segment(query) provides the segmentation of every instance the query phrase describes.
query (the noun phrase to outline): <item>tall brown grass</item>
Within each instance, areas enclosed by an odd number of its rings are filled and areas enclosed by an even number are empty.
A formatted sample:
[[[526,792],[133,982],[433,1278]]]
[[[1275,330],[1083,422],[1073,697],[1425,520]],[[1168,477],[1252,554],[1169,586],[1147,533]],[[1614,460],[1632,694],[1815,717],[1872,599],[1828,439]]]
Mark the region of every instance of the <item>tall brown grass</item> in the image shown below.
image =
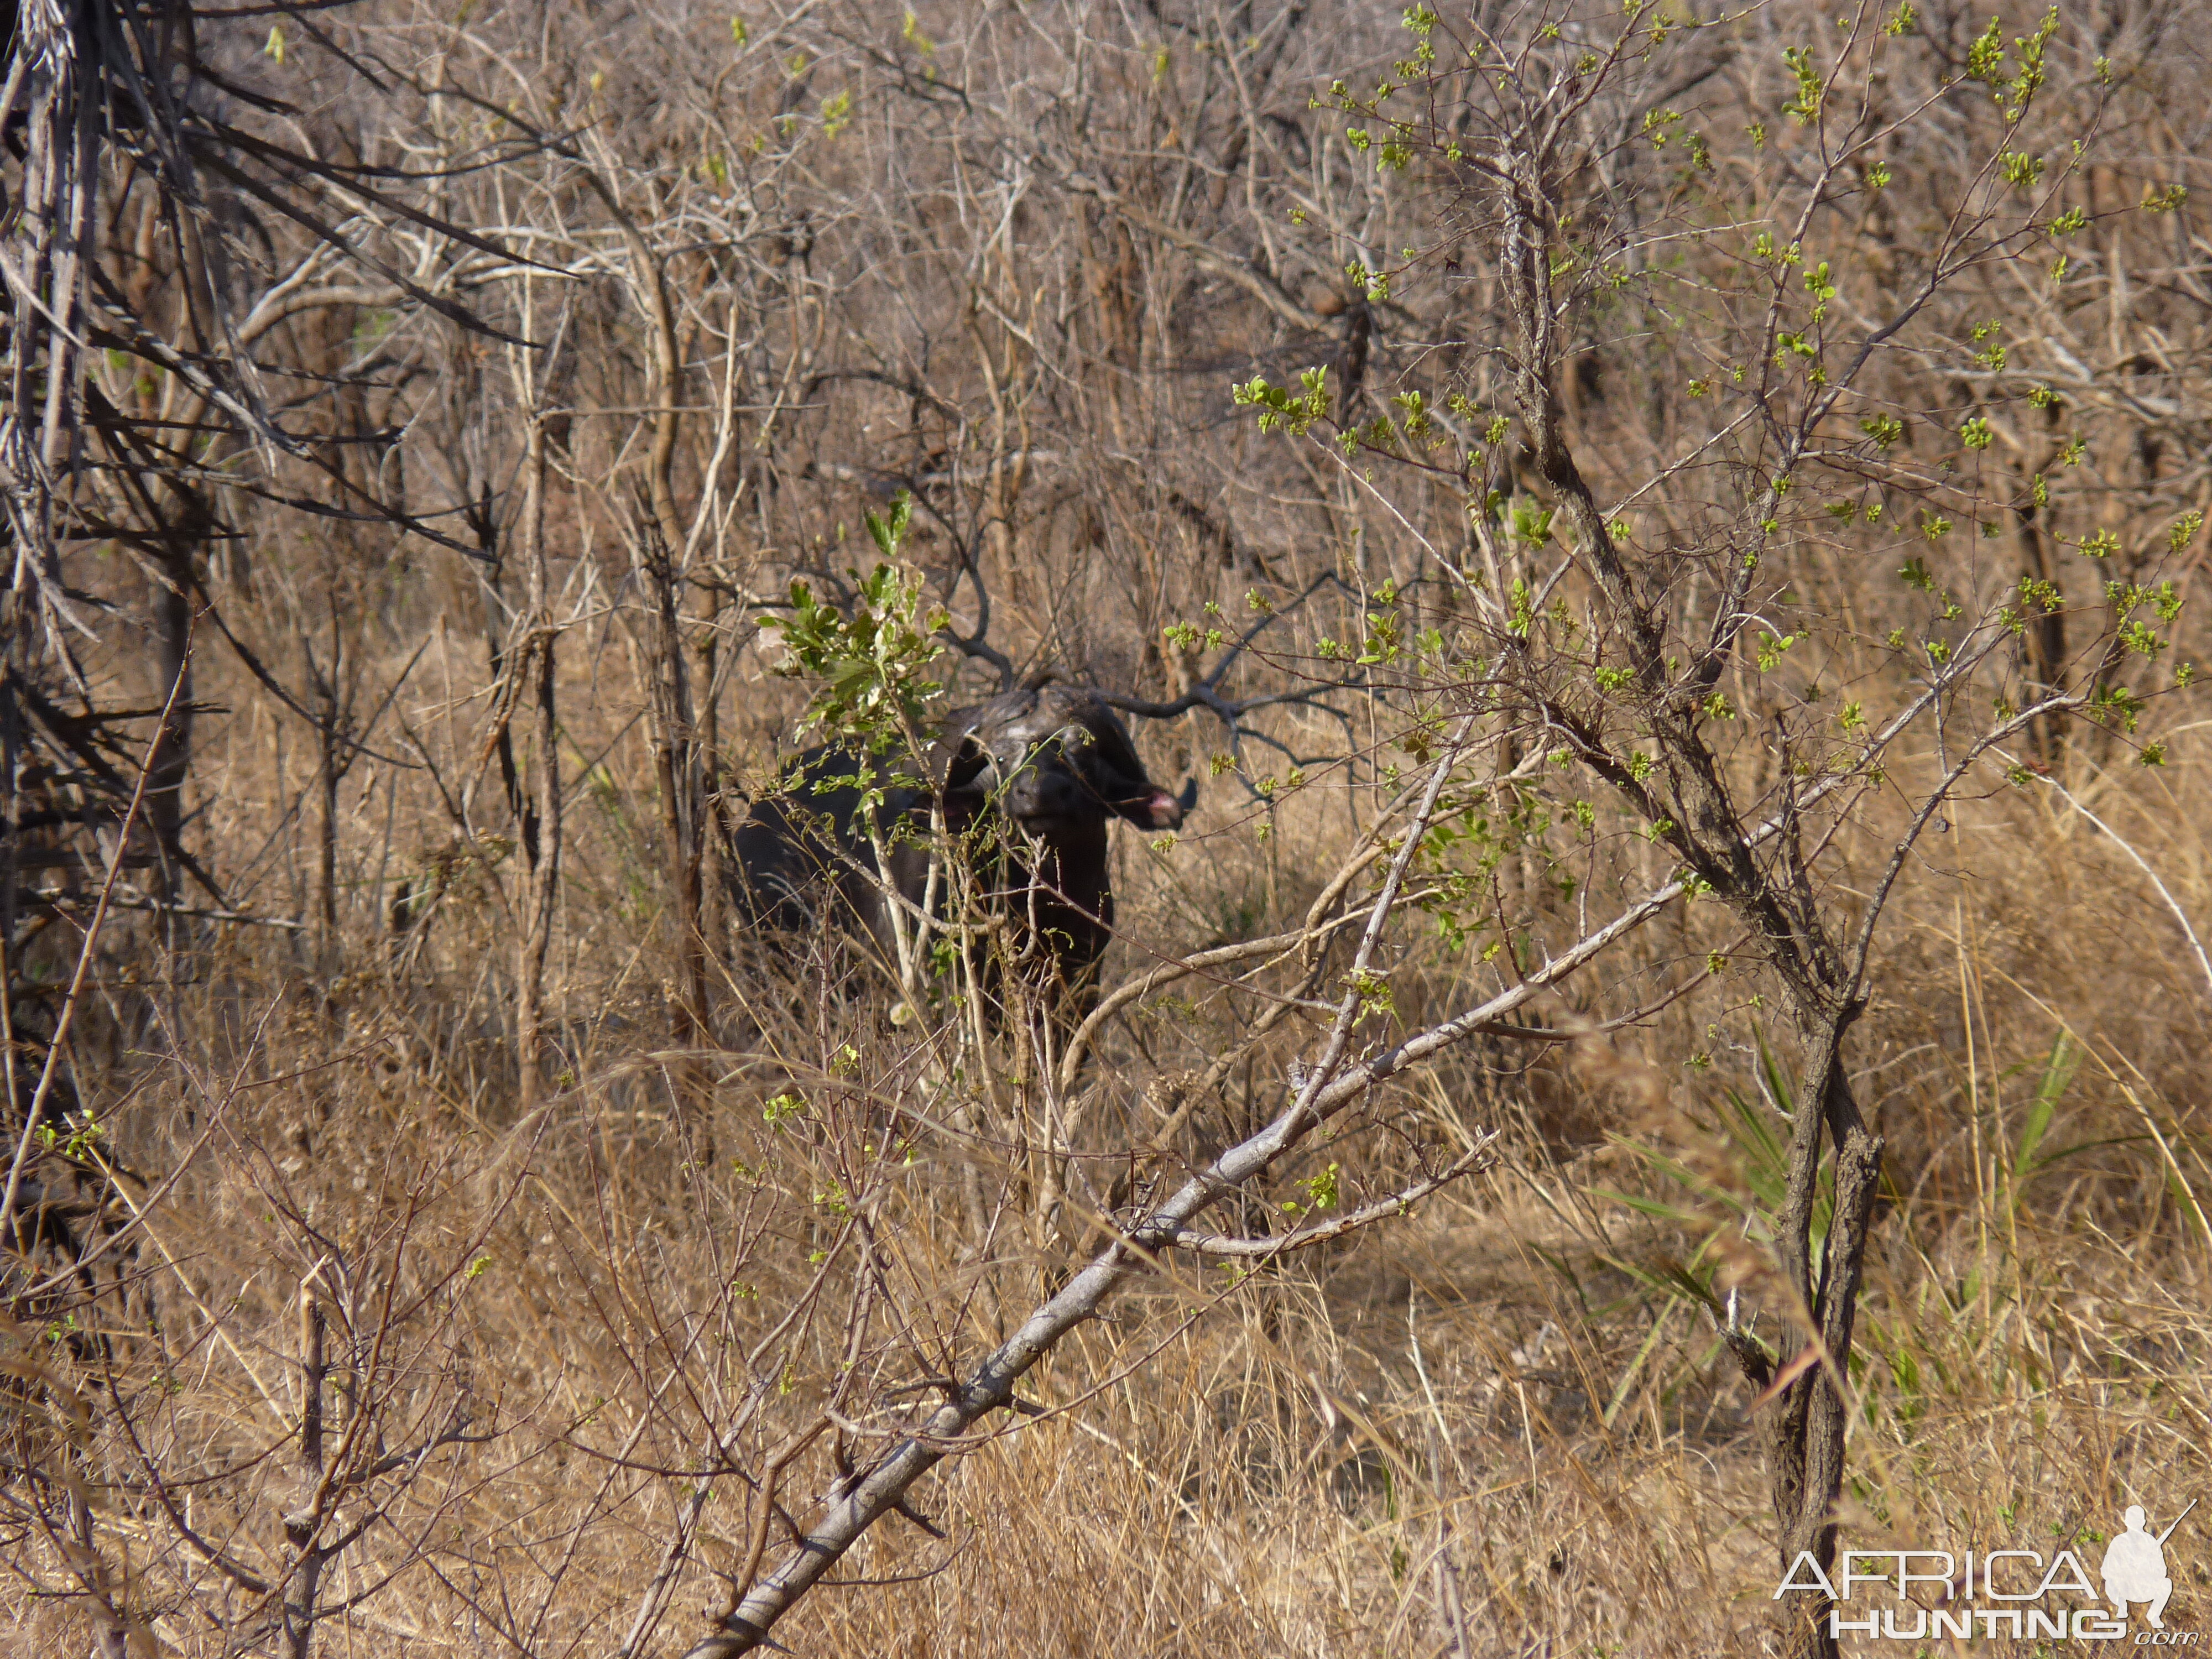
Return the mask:
[[[999,1337],[1055,1270],[1068,1242],[1036,1212],[1018,1122],[895,1129],[888,1104],[947,1086],[881,997],[754,961],[728,973],[729,1034],[703,1117],[672,1093],[647,906],[624,903],[638,795],[611,762],[580,848],[556,983],[564,1069],[551,1100],[519,1121],[494,957],[498,872],[454,871],[431,931],[326,981],[303,974],[308,939],[239,927],[159,962],[149,1015],[173,1057],[149,1071],[120,1028],[100,1047],[137,1084],[107,1122],[145,1181],[180,1163],[131,1264],[158,1316],[151,1334],[110,1326],[102,1353],[21,1327],[13,1355],[97,1401],[98,1543],[151,1651],[228,1652],[252,1630],[252,1595],[220,1563],[266,1577],[280,1555],[300,1399],[296,1301],[317,1273],[341,1360],[331,1424],[371,1416],[383,1454],[467,1435],[362,1486],[383,1516],[331,1568],[323,1652],[605,1652],[620,1646],[690,1492],[709,1425],[732,1420],[747,1382],[733,1358],[813,1298],[770,1349],[746,1446],[764,1457],[846,1375],[927,1376]],[[1501,1164],[1355,1243],[1252,1276],[1167,1266],[1030,1382],[1031,1404],[925,1486],[924,1516],[873,1537],[779,1636],[797,1650],[914,1654],[1443,1652],[1455,1603],[1472,1652],[1669,1654],[1753,1648],[1775,1572],[1745,1390],[1703,1310],[1667,1277],[1701,1252],[1754,1291],[1762,1267],[1730,1202],[1756,1191],[1756,1151],[1727,1127],[1726,1094],[1760,1102],[1761,1011],[1748,984],[1681,1003],[1632,1042],[1587,1043],[1533,1072],[1460,1064],[1425,1078],[1404,1107],[1427,1124],[1506,1129]],[[2207,987],[2138,866],[2042,782],[1959,808],[1943,854],[1912,877],[1867,1019],[1863,1081],[1893,1152],[1853,1387],[1850,1547],[1985,1548],[2098,1540],[2131,1500],[2167,1519],[2203,1489],[2208,1166],[2199,1061]],[[1256,847],[1217,805],[1171,854],[1120,844],[1132,936],[1184,945],[1291,919],[1340,821],[1319,810]],[[2201,764],[2184,749],[2154,785],[2080,775],[2067,781],[2196,917],[2212,914],[2196,834]],[[1119,1088],[1132,1075],[1168,1081],[1219,1038],[1220,1004],[1185,1000],[1133,1017],[1085,1082],[1103,1147],[1174,1107]],[[647,1647],[680,1645],[747,1555],[749,1497],[725,1475]],[[815,1261],[854,1224],[839,1205],[902,1139],[869,1208],[875,1323],[854,1324],[867,1274],[822,1279]],[[249,821],[279,775],[272,741],[236,748],[210,798]],[[867,1443],[862,1419],[806,1451],[780,1489],[794,1515]],[[15,1600],[14,1639],[41,1652],[82,1644],[82,1611],[31,1594]],[[1400,1159],[1389,1117],[1311,1156],[1377,1178]],[[2185,1525],[2169,1626],[2193,1628],[2207,1569]],[[52,1547],[20,1530],[9,1552],[25,1587],[62,1580]],[[357,868],[398,867],[368,823],[347,843]]]

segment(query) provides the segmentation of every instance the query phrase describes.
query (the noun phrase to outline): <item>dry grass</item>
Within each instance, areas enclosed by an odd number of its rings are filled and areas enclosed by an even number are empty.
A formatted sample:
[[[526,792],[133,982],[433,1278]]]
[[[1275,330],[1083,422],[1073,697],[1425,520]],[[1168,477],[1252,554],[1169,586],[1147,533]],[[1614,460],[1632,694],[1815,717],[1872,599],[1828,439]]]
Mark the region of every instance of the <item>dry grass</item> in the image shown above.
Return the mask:
[[[138,1079],[109,1132],[147,1173],[191,1163],[147,1222],[133,1262],[159,1330],[132,1337],[108,1313],[111,1363],[26,1328],[14,1342],[101,1404],[91,1457],[119,1487],[100,1507],[99,1545],[162,1651],[231,1651],[257,1598],[210,1558],[265,1576],[297,1496],[297,1286],[317,1265],[357,1413],[397,1452],[458,1425],[476,1435],[362,1486],[384,1515],[331,1569],[320,1653],[611,1652],[672,1534],[708,1431],[757,1404],[732,1460],[756,1469],[824,1402],[951,1369],[1005,1334],[1065,1258],[1081,1211],[1036,1212],[1037,1166],[1013,1119],[895,1120],[891,1105],[959,1095],[876,997],[786,982],[757,961],[732,966],[730,1031],[708,1113],[679,1109],[650,959],[653,912],[624,908],[626,797],[614,769],[579,864],[561,979],[568,1072],[555,1100],[518,1122],[501,1025],[497,872],[455,882],[432,940],[319,985],[300,972],[309,942],[240,929],[173,959],[154,1021],[175,1057],[149,1068],[122,1029],[101,1033],[112,1076]],[[1764,1269],[1729,1201],[1757,1188],[1756,1160],[1717,1110],[1727,1090],[1757,1097],[1755,985],[1734,970],[1626,1043],[1527,1073],[1457,1062],[1304,1164],[1380,1188],[1407,1157],[1407,1126],[1506,1128],[1502,1164],[1351,1244],[1255,1278],[1170,1266],[1029,1379],[1034,1404],[923,1488],[940,1540],[895,1519],[779,1632],[796,1650],[901,1655],[1438,1653],[1449,1573],[1475,1652],[1650,1655],[1756,1649],[1773,1575],[1769,1510],[1739,1381],[1703,1311],[1666,1285],[1670,1265],[1711,1262],[1756,1302]],[[1968,806],[1903,899],[1857,1053],[1893,1171],[1860,1326],[1848,1547],[2033,1547],[2102,1536],[2130,1500],[2166,1518],[2204,1488],[2209,1166],[2198,1066],[2206,988],[2134,863],[2041,785]],[[1168,859],[1123,845],[1131,934],[1181,946],[1295,911],[1340,824],[1321,810],[1261,845],[1207,820]],[[1086,1082],[1091,1144],[1108,1148],[1171,1104],[1174,1083],[1237,1016],[1216,1002],[1133,1018]],[[2191,916],[2212,915],[2193,819],[2203,774],[2185,755],[2157,783],[2077,779],[2079,793],[2155,867]],[[747,1554],[752,1499],[726,1474],[649,1648],[676,1651]],[[11,1614],[16,1639],[42,1651],[81,1642],[76,1611],[29,1596]],[[832,1480],[842,1428],[793,1463],[781,1493],[794,1516]],[[2190,1526],[2169,1625],[2193,1628],[2207,1583]],[[1194,1147],[1252,1109],[1234,1082],[1191,1121]],[[872,1269],[838,1195],[865,1191]],[[52,1574],[52,1557],[18,1534],[17,1569]],[[158,1467],[175,1513],[147,1496]]]

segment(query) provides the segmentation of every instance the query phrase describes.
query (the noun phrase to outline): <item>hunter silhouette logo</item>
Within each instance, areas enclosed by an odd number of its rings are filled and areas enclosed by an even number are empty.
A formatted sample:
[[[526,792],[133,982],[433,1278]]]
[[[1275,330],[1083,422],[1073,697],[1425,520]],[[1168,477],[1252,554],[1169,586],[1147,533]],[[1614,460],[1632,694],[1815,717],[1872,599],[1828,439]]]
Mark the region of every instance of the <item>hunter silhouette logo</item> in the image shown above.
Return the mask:
[[[2117,1618],[2125,1620],[2130,1602],[2146,1602],[2146,1616],[2154,1630],[2164,1629],[2162,1613],[2173,1588],[2164,1561],[2163,1546],[2195,1504],[2194,1501],[2162,1532],[2153,1537],[2146,1529],[2146,1511],[2139,1505],[2129,1506],[2124,1514],[2125,1530],[2113,1537],[2102,1560],[2101,1573],[2107,1599],[2112,1603]]]
[[[1819,1593],[1826,1601],[1827,1635],[1906,1641],[2004,1635],[2014,1640],[2127,1642],[2136,1647],[2197,1647],[2198,1632],[2166,1630],[2163,1615],[2174,1587],[2164,1547],[2197,1504],[2193,1499],[2162,1531],[2152,1533],[2145,1508],[2133,1504],[2124,1511],[2124,1528],[2108,1543],[2100,1565],[2103,1602],[2080,1554],[2064,1547],[2047,1560],[2038,1550],[2005,1549],[1964,1553],[1963,1560],[1945,1550],[1846,1551],[1831,1577],[1810,1551],[1801,1552],[1772,1595],[1778,1600],[1792,1592]],[[1852,1605],[1863,1586],[1887,1588],[1898,1605],[1878,1607]],[[2140,1608],[2148,1629],[2130,1632],[2130,1608]],[[2070,1607],[2047,1598],[2069,1597]]]

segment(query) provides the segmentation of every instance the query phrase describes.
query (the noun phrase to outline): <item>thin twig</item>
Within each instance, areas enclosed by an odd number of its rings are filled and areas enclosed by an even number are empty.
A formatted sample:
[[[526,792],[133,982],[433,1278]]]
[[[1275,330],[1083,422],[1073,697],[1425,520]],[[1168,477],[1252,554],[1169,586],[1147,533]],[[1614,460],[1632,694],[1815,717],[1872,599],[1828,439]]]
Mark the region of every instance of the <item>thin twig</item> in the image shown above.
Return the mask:
[[[2175,918],[2207,980],[2208,987],[2212,987],[2212,956],[2209,956],[2184,908],[2148,860],[2128,842],[2055,779],[2030,772],[2065,799],[2083,817],[2112,841],[2142,871]],[[2000,750],[1998,755],[2010,762],[2011,757]]]

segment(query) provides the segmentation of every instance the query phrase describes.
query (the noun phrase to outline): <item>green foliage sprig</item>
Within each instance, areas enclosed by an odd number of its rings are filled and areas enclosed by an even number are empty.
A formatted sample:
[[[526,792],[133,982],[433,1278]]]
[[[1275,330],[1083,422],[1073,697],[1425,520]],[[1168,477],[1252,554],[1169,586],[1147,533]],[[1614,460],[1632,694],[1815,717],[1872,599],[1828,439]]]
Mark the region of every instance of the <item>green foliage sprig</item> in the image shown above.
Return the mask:
[[[857,592],[850,614],[818,597],[803,577],[790,583],[790,615],[760,617],[760,625],[776,629],[789,655],[778,672],[817,682],[804,724],[832,739],[854,743],[874,753],[889,750],[902,738],[912,744],[930,705],[945,696],[945,685],[928,672],[945,650],[935,635],[949,621],[941,607],[923,605],[924,577],[897,562],[911,514],[910,499],[902,491],[887,518],[866,513],[866,526],[883,557],[865,577],[854,571]]]

